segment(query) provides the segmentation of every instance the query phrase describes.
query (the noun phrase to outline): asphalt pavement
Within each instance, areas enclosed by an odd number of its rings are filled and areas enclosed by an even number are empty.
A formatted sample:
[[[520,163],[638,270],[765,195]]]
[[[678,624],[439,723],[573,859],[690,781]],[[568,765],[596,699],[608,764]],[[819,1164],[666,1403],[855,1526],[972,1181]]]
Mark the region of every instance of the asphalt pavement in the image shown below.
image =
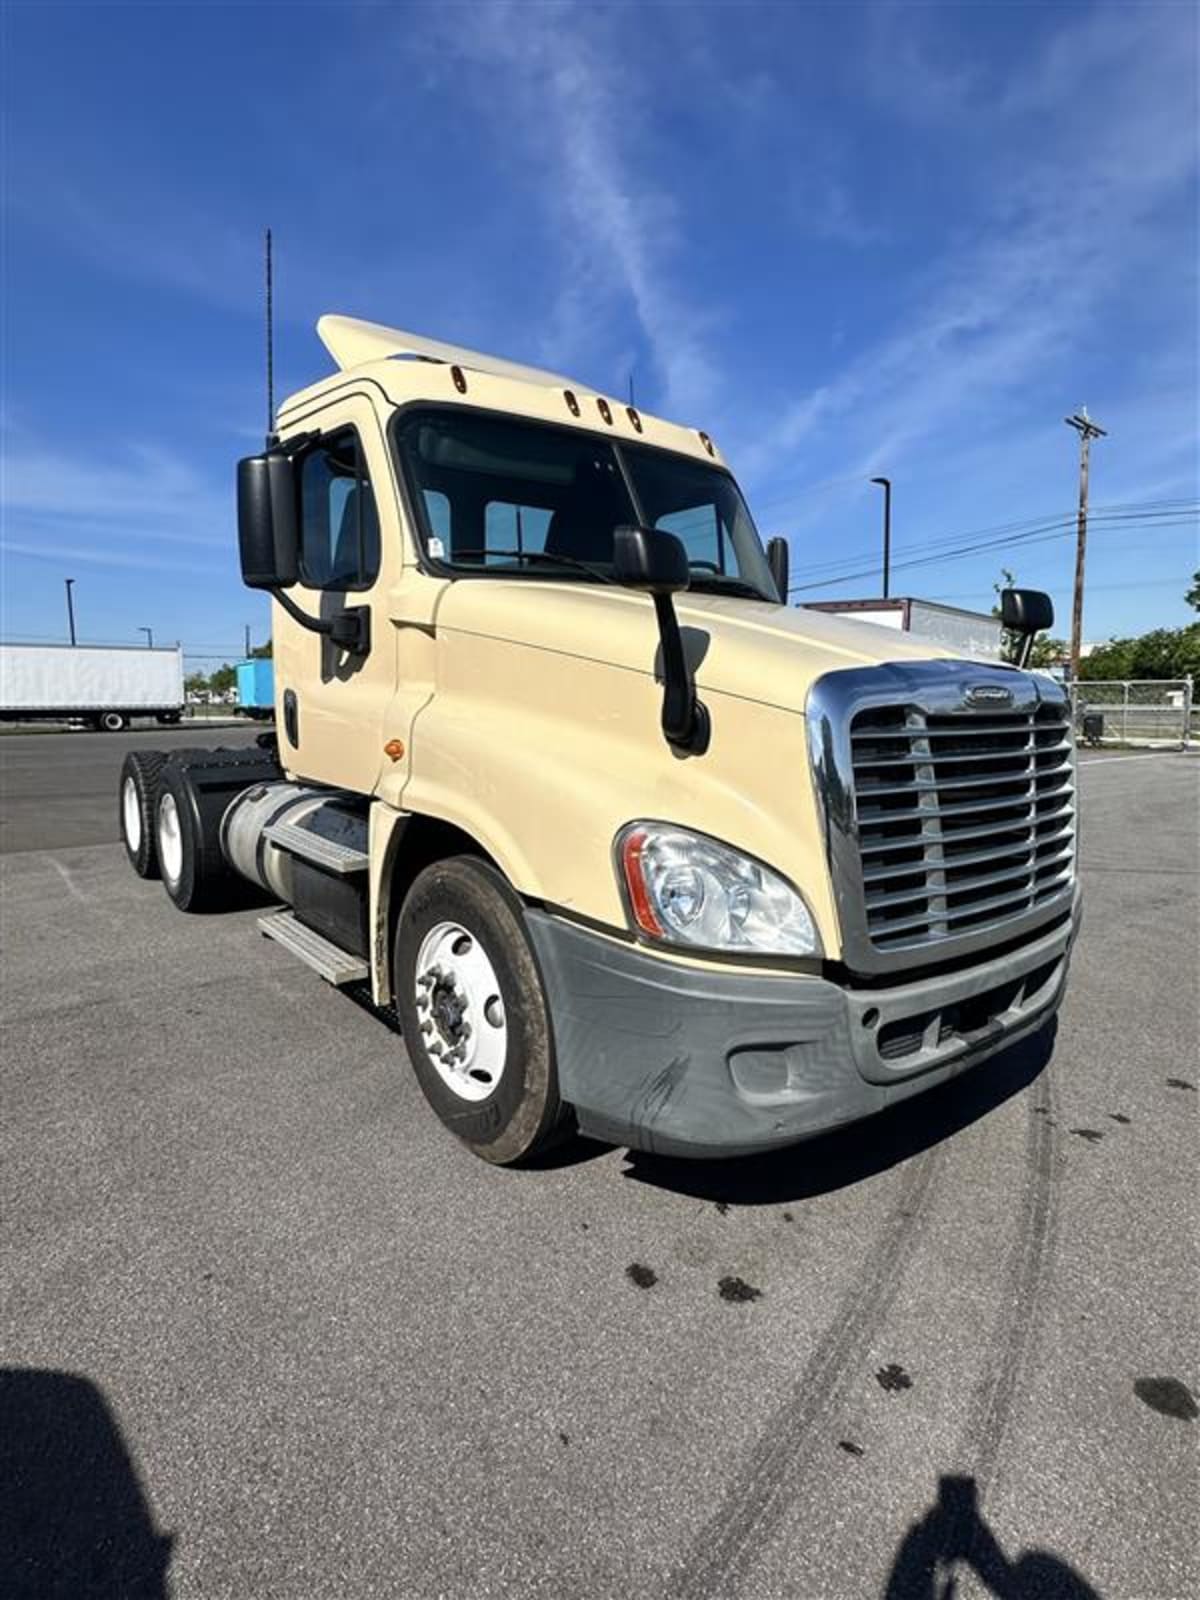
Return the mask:
[[[1197,1594],[1197,1348],[1197,762],[1174,754],[1086,761],[1081,772],[1085,922],[1054,1047],[1033,1043],[875,1122],[771,1158],[695,1166],[579,1144],[537,1171],[495,1171],[460,1149],[425,1106],[397,1035],[358,998],[334,991],[257,934],[253,912],[189,919],[129,871],[115,836],[115,776],[128,734],[0,740],[3,1090],[0,1104],[0,1595],[27,1597],[558,1597],[959,1600],[980,1596],[1179,1600]]]

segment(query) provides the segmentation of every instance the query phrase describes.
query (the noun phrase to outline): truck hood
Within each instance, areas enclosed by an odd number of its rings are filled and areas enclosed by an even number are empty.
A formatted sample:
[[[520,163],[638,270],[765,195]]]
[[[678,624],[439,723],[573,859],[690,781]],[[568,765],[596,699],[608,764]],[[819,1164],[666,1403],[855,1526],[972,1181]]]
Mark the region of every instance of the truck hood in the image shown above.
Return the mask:
[[[713,594],[686,593],[675,598],[685,644],[699,688],[803,713],[811,683],[826,672],[914,660],[967,659],[995,669],[998,663],[987,657],[965,656],[924,637],[827,613]],[[541,581],[496,579],[459,581],[448,585],[437,608],[436,625],[575,658],[582,658],[645,674],[655,673],[658,633],[650,597],[615,587]]]

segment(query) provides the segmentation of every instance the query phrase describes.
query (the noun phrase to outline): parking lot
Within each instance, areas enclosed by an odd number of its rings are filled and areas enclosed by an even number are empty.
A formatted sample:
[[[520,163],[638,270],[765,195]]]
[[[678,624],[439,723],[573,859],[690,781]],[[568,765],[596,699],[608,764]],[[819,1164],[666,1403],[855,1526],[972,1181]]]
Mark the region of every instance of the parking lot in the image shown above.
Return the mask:
[[[397,1035],[358,998],[332,990],[256,932],[254,912],[188,919],[128,869],[116,832],[116,774],[125,749],[200,742],[184,729],[122,735],[48,734],[0,740],[3,1116],[0,1120],[0,1450],[8,1531],[0,1532],[0,1592],[6,1596],[355,1597],[609,1596],[821,1600],[984,1596],[1178,1600],[1197,1594],[1197,1118],[1198,760],[1178,754],[1084,757],[1080,776],[1085,920],[1056,1040],[1023,1046],[892,1114],[785,1154],[724,1165],[679,1163],[578,1143],[535,1171],[492,1170],[458,1147],[425,1106]]]

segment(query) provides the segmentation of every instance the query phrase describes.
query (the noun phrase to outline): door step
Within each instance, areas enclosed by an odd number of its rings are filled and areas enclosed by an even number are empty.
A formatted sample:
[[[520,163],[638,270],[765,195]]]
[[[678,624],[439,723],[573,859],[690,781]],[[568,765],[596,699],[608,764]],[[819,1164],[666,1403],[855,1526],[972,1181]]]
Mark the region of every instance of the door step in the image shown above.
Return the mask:
[[[344,876],[368,870],[369,858],[366,852],[324,837],[301,825],[281,821],[268,827],[262,832],[265,839],[285,851],[312,863],[331,873]]]
[[[365,958],[347,951],[300,922],[292,911],[288,910],[258,917],[258,927],[265,936],[280,944],[330,983],[340,987],[369,977],[369,965]]]

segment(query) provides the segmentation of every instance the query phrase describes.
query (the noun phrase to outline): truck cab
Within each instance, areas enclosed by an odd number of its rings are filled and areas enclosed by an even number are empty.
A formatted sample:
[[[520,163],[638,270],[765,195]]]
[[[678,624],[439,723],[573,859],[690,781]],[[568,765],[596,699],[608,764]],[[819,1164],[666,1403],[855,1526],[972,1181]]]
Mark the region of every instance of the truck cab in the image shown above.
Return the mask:
[[[787,605],[785,545],[764,549],[738,485],[711,436],[652,416],[567,378],[346,317],[323,317],[317,327],[339,370],[284,403],[267,450],[239,465],[240,535],[244,581],[272,593],[278,772],[243,774],[212,814],[223,862],[284,903],[261,927],[335,982],[369,981],[376,1005],[395,1004],[412,1068],[441,1120],[487,1160],[518,1162],[570,1129],[637,1148],[691,1156],[744,1154],[786,1144],[877,1111],[972,1067],[1048,1022],[1060,1003],[1077,919],[1074,758],[1067,701],[1049,677],[956,654],[925,639]],[[1039,598],[1023,592],[1012,611],[1039,626]]]

